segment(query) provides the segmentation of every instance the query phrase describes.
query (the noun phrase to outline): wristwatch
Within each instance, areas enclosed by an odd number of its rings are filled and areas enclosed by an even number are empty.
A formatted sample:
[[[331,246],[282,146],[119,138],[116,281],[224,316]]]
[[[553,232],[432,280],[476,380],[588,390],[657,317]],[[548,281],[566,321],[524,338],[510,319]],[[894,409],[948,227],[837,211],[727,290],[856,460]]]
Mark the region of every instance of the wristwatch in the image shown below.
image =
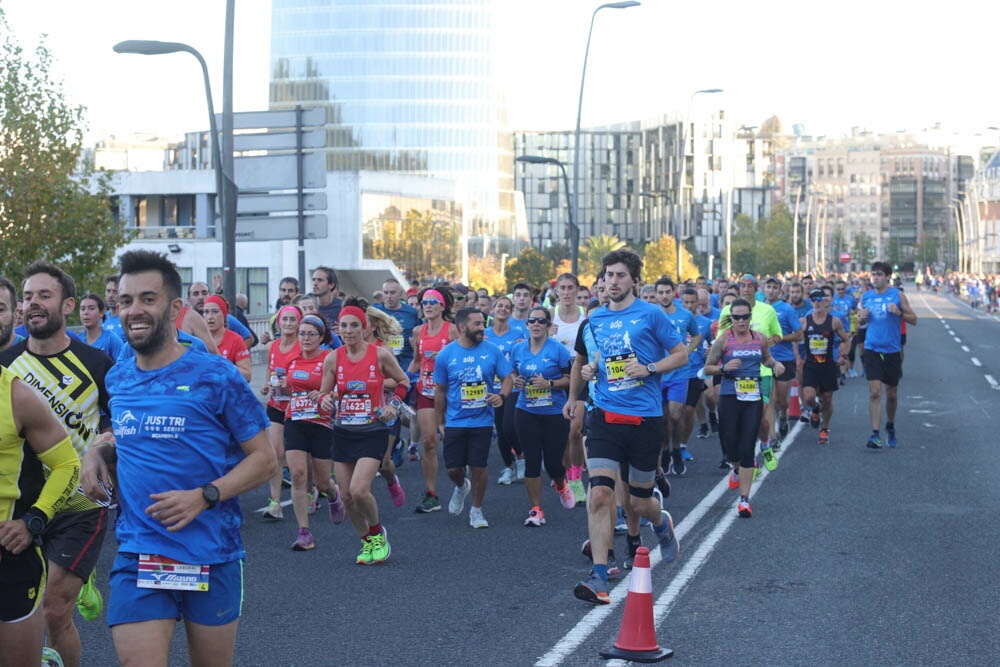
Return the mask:
[[[218,503],[220,499],[220,493],[217,487],[213,483],[209,483],[201,487],[203,497],[208,505],[208,509],[213,509]]]
[[[34,540],[37,544],[41,544],[41,538],[47,524],[48,519],[42,512],[33,508],[29,508],[22,516],[21,518],[25,523]]]
[[[656,364],[652,362],[647,364],[646,363],[646,368],[650,375],[656,374],[657,372]]]

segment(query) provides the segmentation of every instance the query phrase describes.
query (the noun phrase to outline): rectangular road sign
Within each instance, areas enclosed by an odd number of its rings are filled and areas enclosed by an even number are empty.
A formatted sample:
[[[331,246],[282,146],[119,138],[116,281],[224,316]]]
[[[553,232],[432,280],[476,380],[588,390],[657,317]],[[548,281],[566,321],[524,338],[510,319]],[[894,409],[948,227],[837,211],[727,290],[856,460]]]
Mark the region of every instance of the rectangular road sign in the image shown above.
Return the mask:
[[[296,132],[290,131],[288,132],[277,132],[234,134],[233,141],[233,150],[238,153],[248,151],[283,150],[295,150],[297,146]],[[302,134],[302,149],[308,149],[324,148],[326,144],[325,129],[306,130]]]
[[[298,197],[296,193],[292,193],[240,194],[237,201],[237,215],[288,212],[298,212]],[[326,210],[327,204],[326,193],[321,191],[305,193],[303,199],[303,211],[319,211]]]
[[[234,159],[234,176],[237,187],[241,192],[295,189],[299,187],[297,176],[297,157],[294,153],[285,155],[241,157]],[[315,189],[324,188],[326,184],[326,157],[324,152],[316,151],[303,154],[303,181],[301,185],[302,189]]]
[[[236,240],[241,241],[293,240],[298,238],[298,216],[290,216],[266,216],[243,218],[237,218],[235,234]],[[327,216],[323,214],[305,216],[305,239],[327,238]]]
[[[294,109],[289,110],[259,111],[233,113],[233,124],[234,130],[287,127],[292,128],[296,127],[296,113]],[[324,125],[326,121],[326,109],[321,107],[303,109],[301,126],[306,127]],[[216,114],[217,126],[222,128],[222,119],[221,114]]]

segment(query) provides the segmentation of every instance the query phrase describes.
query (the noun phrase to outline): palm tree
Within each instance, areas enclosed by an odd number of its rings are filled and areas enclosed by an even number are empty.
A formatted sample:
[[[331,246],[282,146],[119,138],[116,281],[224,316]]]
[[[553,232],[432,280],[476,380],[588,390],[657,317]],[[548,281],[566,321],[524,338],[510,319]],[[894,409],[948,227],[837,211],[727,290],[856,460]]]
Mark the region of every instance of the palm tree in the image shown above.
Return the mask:
[[[624,248],[627,244],[616,235],[601,234],[601,235],[588,237],[580,248],[579,258],[581,274],[596,275],[601,266],[601,260],[607,253]]]

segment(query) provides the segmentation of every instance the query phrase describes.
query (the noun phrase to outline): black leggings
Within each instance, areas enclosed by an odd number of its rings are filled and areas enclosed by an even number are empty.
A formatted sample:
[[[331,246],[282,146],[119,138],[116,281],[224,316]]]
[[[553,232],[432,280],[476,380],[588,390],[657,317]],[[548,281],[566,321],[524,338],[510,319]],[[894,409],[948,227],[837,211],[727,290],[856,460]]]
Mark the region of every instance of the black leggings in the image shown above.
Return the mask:
[[[515,425],[515,406],[517,394],[513,393],[504,403],[501,407],[494,409],[494,424],[497,435],[497,445],[506,467],[513,467],[515,455],[522,455],[522,449]]]
[[[525,478],[540,478],[543,459],[548,476],[553,480],[565,478],[566,470],[562,462],[571,424],[561,414],[547,415],[540,415],[517,409],[515,419],[516,429],[523,447],[525,462]]]
[[[719,435],[727,461],[738,462],[741,467],[752,468],[755,464],[754,459],[757,435],[763,414],[763,401],[739,401],[734,394],[719,397]]]

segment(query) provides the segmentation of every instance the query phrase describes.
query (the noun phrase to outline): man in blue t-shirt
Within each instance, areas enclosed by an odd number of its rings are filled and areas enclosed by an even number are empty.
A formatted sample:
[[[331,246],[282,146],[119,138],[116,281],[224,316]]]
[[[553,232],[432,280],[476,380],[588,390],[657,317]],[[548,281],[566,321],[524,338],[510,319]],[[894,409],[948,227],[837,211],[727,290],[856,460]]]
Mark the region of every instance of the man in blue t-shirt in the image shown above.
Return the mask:
[[[641,543],[639,533],[640,517],[645,516],[653,526],[664,560],[675,561],[680,550],[670,515],[653,497],[653,485],[664,433],[659,375],[683,367],[689,360],[683,341],[660,307],[637,299],[634,291],[640,281],[642,261],[632,250],[616,250],[604,256],[601,271],[609,301],[608,305],[595,310],[578,335],[569,396],[579,396],[585,382],[595,378],[590,434],[587,441],[590,487],[588,495],[589,535],[594,563],[592,574],[573,589],[577,598],[597,604],[609,604],[607,577],[607,557],[613,536],[613,525],[605,519],[614,511],[615,471],[620,469],[623,483],[628,485],[628,535],[626,563],[630,562]],[[583,334],[585,330],[591,331],[598,350],[595,362],[586,363],[588,356]],[[564,408],[564,417],[572,419],[577,403],[569,400]]]
[[[871,270],[872,289],[863,294],[859,311],[859,326],[867,324],[862,361],[865,374],[870,386],[869,406],[872,431],[866,444],[870,448],[876,449],[881,447],[880,428],[882,386],[885,386],[886,427],[889,447],[895,447],[897,443],[894,419],[897,407],[897,387],[902,374],[901,333],[902,320],[911,325],[917,325],[917,316],[911,308],[905,295],[897,288],[888,286],[893,270],[888,263],[879,261],[873,264]]]
[[[435,385],[434,402],[439,424],[445,424],[443,436],[443,455],[448,474],[456,487],[449,504],[449,513],[458,516],[463,511],[465,499],[471,491],[470,524],[473,528],[484,528],[489,526],[482,512],[482,504],[487,484],[486,468],[494,423],[494,409],[502,406],[512,391],[511,365],[497,346],[484,340],[485,319],[481,311],[472,306],[457,311],[455,322],[460,335],[437,354],[433,377]],[[494,376],[502,380],[499,393],[492,392]],[[466,465],[471,469],[471,482],[466,477]]]
[[[175,620],[183,617],[188,638],[190,664],[232,664],[243,597],[243,560],[245,553],[240,533],[241,515],[236,496],[263,483],[276,471],[276,461],[265,432],[269,422],[262,406],[234,366],[220,356],[197,352],[179,344],[174,325],[183,308],[181,279],[174,265],[163,255],[150,251],[129,251],[120,257],[119,303],[123,329],[135,356],[117,363],[107,377],[113,433],[101,433],[85,452],[80,485],[94,500],[111,501],[109,489],[115,488],[120,512],[116,528],[119,545],[110,580],[108,616],[119,661],[124,664],[167,664]]]

